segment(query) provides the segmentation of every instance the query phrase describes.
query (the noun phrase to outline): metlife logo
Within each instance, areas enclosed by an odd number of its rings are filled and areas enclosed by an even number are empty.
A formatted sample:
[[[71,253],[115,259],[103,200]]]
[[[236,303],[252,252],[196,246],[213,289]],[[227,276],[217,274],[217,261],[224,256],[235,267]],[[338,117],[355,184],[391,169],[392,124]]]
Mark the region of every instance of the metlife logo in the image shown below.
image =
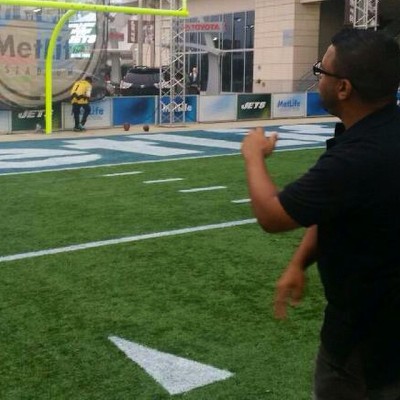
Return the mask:
[[[49,46],[51,35],[58,20],[54,14],[46,13],[35,18],[22,6],[16,15],[14,7],[1,6],[0,12],[0,95],[2,102],[23,108],[36,108],[44,105],[44,87],[45,61]],[[84,73],[89,74],[94,71],[105,47],[104,22],[104,16],[100,13],[82,13],[73,17],[69,23],[62,28],[56,40],[53,61],[53,98],[56,102],[69,98],[69,91],[74,81],[82,77]]]
[[[272,114],[273,118],[299,117],[305,116],[306,110],[306,98],[305,94],[301,93],[292,93],[290,94],[274,94],[272,97]]]
[[[105,110],[103,106],[91,106],[91,111],[90,115],[93,117],[99,116],[101,117],[105,114]]]
[[[278,101],[277,107],[279,108],[290,109],[298,109],[301,105],[301,101],[295,98],[292,98],[288,100],[282,100]]]
[[[88,118],[86,125],[87,129],[100,128],[104,128],[112,126],[112,99],[106,98],[100,101],[91,103],[91,112]],[[62,108],[62,126],[66,129],[72,129],[74,125],[72,114],[72,106],[68,103],[63,103]]]
[[[192,111],[193,107],[190,105],[186,103],[182,103],[178,104],[174,102],[171,103],[162,105],[162,112],[185,112]]]
[[[161,108],[162,112],[161,119],[161,123],[165,123],[169,122],[172,116],[174,119],[179,120],[191,121],[197,121],[197,96],[189,96],[191,95],[185,97],[185,101],[183,103],[179,97],[177,101],[168,102],[170,101],[167,97],[163,98],[163,103]]]

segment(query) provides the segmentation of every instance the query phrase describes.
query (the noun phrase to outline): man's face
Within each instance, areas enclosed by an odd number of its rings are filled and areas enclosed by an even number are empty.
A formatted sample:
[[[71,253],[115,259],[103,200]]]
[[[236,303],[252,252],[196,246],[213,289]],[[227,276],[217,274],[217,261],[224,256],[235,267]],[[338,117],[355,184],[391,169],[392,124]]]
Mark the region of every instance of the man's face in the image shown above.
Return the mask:
[[[339,102],[337,94],[339,81],[338,82],[338,78],[328,75],[322,73],[319,78],[318,89],[320,94],[322,106],[329,112],[334,115],[338,115],[338,106]],[[328,48],[322,60],[321,69],[328,72],[332,74],[336,74],[337,72],[334,67],[335,53],[335,49],[331,44]]]

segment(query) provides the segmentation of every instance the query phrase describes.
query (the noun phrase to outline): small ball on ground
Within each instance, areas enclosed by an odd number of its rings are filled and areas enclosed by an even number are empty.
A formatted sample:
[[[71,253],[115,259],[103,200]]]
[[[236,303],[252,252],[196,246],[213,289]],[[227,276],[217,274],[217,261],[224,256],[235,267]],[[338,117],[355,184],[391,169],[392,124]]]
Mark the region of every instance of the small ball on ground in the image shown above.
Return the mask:
[[[130,124],[128,123],[124,123],[123,126],[124,131],[129,131],[130,127]]]
[[[143,131],[148,132],[150,128],[149,125],[143,125]]]

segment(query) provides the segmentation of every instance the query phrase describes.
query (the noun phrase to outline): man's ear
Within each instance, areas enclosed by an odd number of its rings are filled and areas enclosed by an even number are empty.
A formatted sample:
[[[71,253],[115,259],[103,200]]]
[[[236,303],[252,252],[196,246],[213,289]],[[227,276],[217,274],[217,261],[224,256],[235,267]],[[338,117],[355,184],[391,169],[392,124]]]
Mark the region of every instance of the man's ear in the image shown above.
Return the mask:
[[[340,100],[345,100],[347,99],[351,96],[353,89],[351,82],[347,79],[340,79],[339,83],[337,84],[339,85],[338,92],[338,96]]]

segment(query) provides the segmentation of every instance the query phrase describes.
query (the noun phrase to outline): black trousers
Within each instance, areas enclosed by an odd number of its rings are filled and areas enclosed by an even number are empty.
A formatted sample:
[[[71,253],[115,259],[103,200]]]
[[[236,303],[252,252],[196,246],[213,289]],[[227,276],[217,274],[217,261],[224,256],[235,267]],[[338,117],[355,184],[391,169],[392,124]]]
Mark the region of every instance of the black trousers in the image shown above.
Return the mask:
[[[74,103],[73,105],[72,103],[72,114],[73,112],[75,126],[74,127],[78,129],[80,126],[84,126],[90,113],[91,109],[90,105],[88,104],[78,104]],[[80,119],[81,109],[83,109],[83,112],[82,119]]]
[[[400,400],[400,381],[395,382],[379,389],[367,389],[363,374],[363,365],[360,353],[357,349],[352,353],[344,364],[340,364],[321,346],[317,355],[314,379],[314,400]]]

